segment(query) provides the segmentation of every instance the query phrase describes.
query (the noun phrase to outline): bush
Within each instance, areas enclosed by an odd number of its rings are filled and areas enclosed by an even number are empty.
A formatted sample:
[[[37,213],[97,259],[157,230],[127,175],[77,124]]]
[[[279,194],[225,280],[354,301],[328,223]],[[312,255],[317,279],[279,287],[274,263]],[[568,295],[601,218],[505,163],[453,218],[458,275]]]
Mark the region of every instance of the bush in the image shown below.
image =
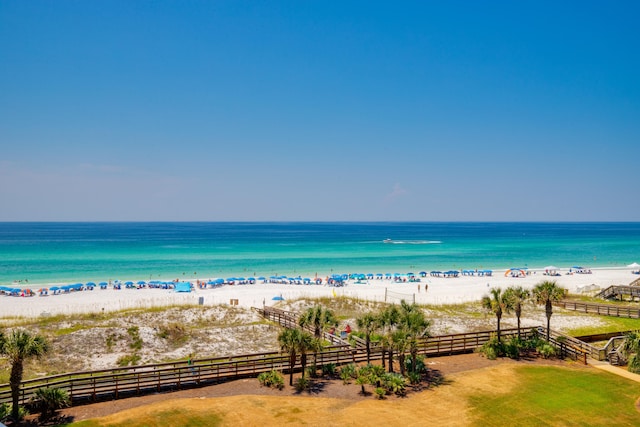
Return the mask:
[[[0,422],[4,421],[10,414],[11,413],[11,409],[10,405],[6,403],[2,403],[1,405],[0,403]]]
[[[343,381],[344,385],[349,383],[351,379],[357,378],[357,370],[356,365],[352,363],[341,367],[340,370],[340,377]]]
[[[137,354],[133,354],[131,355],[127,355],[119,357],[116,362],[120,367],[125,367],[130,365],[133,366],[139,364],[140,360],[141,360],[141,356]]]
[[[323,365],[322,370],[323,375],[328,376],[333,376],[336,374],[337,368],[335,363],[328,363],[330,364]]]
[[[504,344],[494,335],[492,335],[489,341],[483,344],[479,351],[481,353],[490,360],[494,360],[498,357],[504,356],[505,352],[504,348]]]
[[[640,374],[640,357],[638,354],[634,354],[630,356],[628,364],[628,371],[633,373]]]
[[[65,390],[57,388],[50,388],[49,387],[36,389],[35,396],[32,401],[33,407],[41,414],[40,419],[46,420],[56,413],[56,411],[62,408],[70,406],[70,399],[68,394]]]
[[[424,361],[425,359],[424,355],[418,355],[416,359],[416,364],[415,373],[420,374],[424,373],[428,370]],[[411,357],[407,357],[406,359],[405,357],[405,367],[407,372],[410,373],[412,372],[412,361]]]
[[[309,388],[310,386],[310,381],[306,378],[299,378],[295,383],[295,387],[296,391],[301,392]]]
[[[315,378],[317,377],[317,366],[314,364],[309,366],[306,369],[306,373],[308,377]]]
[[[275,388],[281,390],[284,388],[284,377],[278,372],[274,370],[270,370],[272,371],[262,373],[258,375],[258,379],[261,385],[272,388]]]
[[[176,345],[184,343],[188,339],[187,331],[184,325],[175,322],[170,324],[160,326],[157,335],[160,338],[164,339],[173,344]]]
[[[512,336],[509,340],[503,347],[506,356],[512,359],[518,360],[520,357],[520,352],[523,345],[522,340],[516,336]]]
[[[387,392],[386,389],[385,389],[381,387],[377,387],[376,389],[375,387],[375,393],[379,400],[380,399],[384,399],[385,396]]]
[[[541,343],[545,342],[538,334],[536,330],[534,328],[529,338],[525,340],[521,340],[522,347],[521,347],[523,350],[530,351],[536,350]]]
[[[383,378],[384,387],[390,392],[400,396],[406,395],[406,391],[405,387],[406,383],[406,379],[402,375],[398,374],[391,373],[387,373]]]
[[[543,357],[543,358],[547,359],[556,355],[557,352],[555,347],[547,342],[543,342],[538,346],[537,350]]]
[[[408,379],[410,384],[415,385],[420,383],[422,379],[422,377],[420,373],[414,372],[409,372],[407,373],[407,377]]]

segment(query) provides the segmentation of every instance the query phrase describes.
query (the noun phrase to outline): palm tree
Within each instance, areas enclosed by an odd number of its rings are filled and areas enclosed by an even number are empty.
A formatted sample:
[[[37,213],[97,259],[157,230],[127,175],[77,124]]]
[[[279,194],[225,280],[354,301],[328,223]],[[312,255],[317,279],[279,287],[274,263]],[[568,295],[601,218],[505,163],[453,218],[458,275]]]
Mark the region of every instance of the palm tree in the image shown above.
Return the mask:
[[[566,289],[558,286],[555,281],[544,281],[534,286],[532,293],[533,298],[536,304],[545,306],[545,311],[547,322],[546,340],[549,341],[550,333],[550,319],[552,315],[552,303],[560,300],[564,297]]]
[[[363,332],[365,336],[366,348],[367,360],[367,364],[370,364],[370,348],[371,336],[373,332],[377,329],[378,323],[376,316],[370,313],[367,313],[360,317],[356,320],[358,328]]]
[[[388,350],[389,372],[393,372],[393,348],[391,335],[398,323],[400,313],[396,305],[390,305],[383,310],[378,316],[378,323],[384,330],[382,342],[383,343],[382,352],[382,367],[385,368],[385,354]]]
[[[313,342],[313,338],[310,334],[299,329],[291,329],[287,328],[280,333],[278,337],[278,341],[280,345],[281,350],[289,354],[290,374],[290,386],[293,386],[293,373],[296,361],[298,355],[300,355],[302,370],[302,376],[304,377],[306,366],[307,352],[312,348]]]
[[[299,325],[302,327],[309,327],[313,328],[315,337],[319,339],[322,338],[322,332],[326,326],[337,326],[337,319],[332,311],[323,307],[318,305],[307,309],[301,316],[299,319]]]
[[[500,288],[492,288],[489,295],[483,296],[481,303],[482,307],[496,316],[497,322],[497,337],[499,343],[500,341],[501,329],[500,327],[502,314],[509,313],[512,307],[509,300]]]
[[[515,314],[517,318],[517,322],[518,338],[522,337],[521,336],[521,320],[522,308],[525,303],[529,300],[530,296],[530,292],[524,289],[520,286],[514,286],[507,288],[504,294],[507,299],[509,299],[514,310]]]
[[[49,347],[44,337],[40,335],[32,335],[28,331],[16,329],[8,336],[0,335],[0,354],[5,355],[11,366],[10,381],[10,385],[12,396],[12,418],[17,422],[19,418],[19,402],[20,388],[23,375],[23,365],[25,360],[32,357],[39,357],[47,353]]]
[[[40,388],[35,391],[35,395],[34,402],[36,407],[40,410],[41,414],[40,418],[44,421],[48,420],[51,416],[55,414],[57,410],[70,406],[70,399],[68,394],[64,389],[44,387],[46,388]]]
[[[398,362],[400,366],[400,371],[401,375],[405,376],[405,357],[406,351],[410,341],[410,337],[407,331],[403,329],[398,329],[392,333],[391,338],[391,342],[398,355]]]
[[[425,316],[423,311],[415,304],[409,304],[404,301],[401,301],[400,322],[400,327],[405,333],[407,337],[407,343],[411,356],[411,371],[415,372],[417,363],[417,359],[419,339],[429,335],[429,331],[430,321]]]

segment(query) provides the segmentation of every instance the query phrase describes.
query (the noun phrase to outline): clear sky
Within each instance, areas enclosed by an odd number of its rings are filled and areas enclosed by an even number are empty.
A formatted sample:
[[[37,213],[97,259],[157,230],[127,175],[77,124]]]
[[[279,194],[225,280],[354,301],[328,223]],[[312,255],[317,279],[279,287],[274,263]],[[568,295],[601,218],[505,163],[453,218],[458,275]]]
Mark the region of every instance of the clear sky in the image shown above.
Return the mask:
[[[0,10],[0,220],[103,221],[142,220],[335,221],[640,221],[640,4],[636,1],[427,2],[328,1],[1,1]]]

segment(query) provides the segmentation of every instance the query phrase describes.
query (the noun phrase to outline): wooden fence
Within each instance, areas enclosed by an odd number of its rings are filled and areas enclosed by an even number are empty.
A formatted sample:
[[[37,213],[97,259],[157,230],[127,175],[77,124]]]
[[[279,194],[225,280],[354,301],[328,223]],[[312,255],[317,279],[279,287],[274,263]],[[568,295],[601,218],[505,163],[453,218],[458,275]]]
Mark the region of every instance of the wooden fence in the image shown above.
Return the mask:
[[[612,304],[602,304],[573,301],[561,300],[553,304],[556,306],[569,310],[592,314],[608,316],[631,318],[640,319],[640,307],[623,306]]]
[[[275,370],[289,373],[289,354],[272,352],[226,357],[199,359],[190,364],[185,361],[155,364],[93,371],[75,372],[22,381],[20,402],[24,404],[30,400],[39,387],[53,387],[67,390],[74,404],[90,401],[121,398],[136,395],[204,386],[245,377],[255,377],[260,373]],[[437,336],[421,339],[419,345],[419,353],[431,357],[458,354],[475,351],[495,335],[495,331],[482,331],[478,332]],[[309,359],[309,365],[315,363],[318,367],[330,364],[341,365],[366,361],[366,352],[361,348],[354,348],[347,345],[330,346],[317,354],[317,360]],[[553,343],[562,348],[565,355],[585,363],[588,355],[597,355],[588,344],[553,331],[550,335]],[[11,396],[9,384],[0,384],[0,402],[11,402]],[[545,328],[522,329],[523,337],[529,337],[533,334],[545,335]],[[380,359],[382,348],[378,346],[371,349],[372,360]],[[502,336],[506,337],[517,335],[517,328],[502,330]],[[295,372],[301,370],[298,358],[294,367]],[[281,313],[281,319],[289,320],[286,313]]]

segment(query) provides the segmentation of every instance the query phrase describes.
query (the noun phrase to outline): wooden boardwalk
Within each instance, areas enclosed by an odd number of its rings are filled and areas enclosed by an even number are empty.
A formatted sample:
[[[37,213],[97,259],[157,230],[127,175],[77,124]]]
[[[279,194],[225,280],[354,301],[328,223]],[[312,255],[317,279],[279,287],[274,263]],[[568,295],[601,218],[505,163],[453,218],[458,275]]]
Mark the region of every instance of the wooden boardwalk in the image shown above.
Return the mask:
[[[598,315],[620,317],[640,319],[640,307],[615,305],[616,304],[605,304],[581,302],[577,301],[564,300],[554,303],[555,306],[569,310]]]
[[[33,397],[36,390],[42,387],[53,387],[67,390],[74,404],[92,401],[123,398],[137,395],[205,386],[246,377],[255,377],[260,373],[274,370],[289,373],[289,355],[277,352],[268,352],[235,356],[193,360],[193,365],[183,361],[92,371],[74,372],[23,381],[20,398],[20,403],[26,403]],[[436,336],[422,339],[419,345],[419,353],[428,357],[433,357],[466,353],[475,351],[495,335],[495,330]],[[361,363],[366,361],[366,353],[362,347],[341,344],[331,346],[318,353],[317,360],[313,361],[313,355],[309,356],[309,365],[323,366],[328,364],[343,365],[351,363]],[[565,355],[586,364],[587,357],[598,357],[599,353],[583,342],[552,331],[550,340],[556,345],[562,348]],[[274,310],[265,307],[262,311],[267,318],[277,319],[278,323],[292,327],[297,327],[298,323],[293,321],[296,316],[289,312]],[[0,402],[11,402],[11,396],[8,384],[0,384]],[[523,329],[522,332],[526,337],[533,333],[545,335],[545,328],[539,327],[534,329]],[[383,350],[378,346],[372,348],[371,355],[372,360],[380,360]],[[516,328],[502,330],[502,336],[506,338],[517,334]],[[293,371],[301,371],[299,358]]]
[[[628,297],[629,299],[634,300],[640,298],[640,286],[632,284],[627,286],[623,285],[613,285],[606,288],[596,294],[596,297],[600,297],[604,299],[608,299],[617,298],[621,300]]]

